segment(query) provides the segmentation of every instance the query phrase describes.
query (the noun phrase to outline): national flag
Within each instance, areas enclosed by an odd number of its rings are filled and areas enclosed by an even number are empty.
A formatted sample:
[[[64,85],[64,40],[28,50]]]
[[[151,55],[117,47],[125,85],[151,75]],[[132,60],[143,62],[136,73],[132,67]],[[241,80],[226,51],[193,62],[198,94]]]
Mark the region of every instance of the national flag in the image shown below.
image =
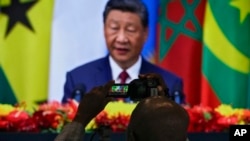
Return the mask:
[[[53,1],[49,0],[1,0],[0,3],[0,64],[0,103],[6,103],[15,104],[19,102],[25,101],[28,106],[34,105],[38,102],[43,101],[47,99],[48,68],[50,44],[50,31],[53,5]]]
[[[156,56],[157,58],[157,64],[166,69],[171,71],[182,78],[184,82],[184,91],[185,99],[186,103],[191,105],[200,104],[200,89],[201,69],[202,47],[202,39],[203,19],[205,3],[205,0],[191,0],[193,1],[185,0],[160,0],[160,11],[159,18],[157,47],[158,47]]]
[[[202,93],[201,101],[203,105],[215,107],[221,103],[230,104],[235,107],[250,108],[250,0],[208,0],[206,6],[205,18],[204,25],[203,54],[202,69]]]

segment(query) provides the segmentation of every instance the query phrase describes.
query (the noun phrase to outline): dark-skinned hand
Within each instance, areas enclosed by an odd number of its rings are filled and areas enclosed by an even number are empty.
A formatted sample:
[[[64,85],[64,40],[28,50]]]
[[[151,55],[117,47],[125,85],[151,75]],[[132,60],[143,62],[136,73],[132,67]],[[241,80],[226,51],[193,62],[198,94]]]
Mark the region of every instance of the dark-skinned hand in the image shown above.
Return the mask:
[[[156,73],[148,73],[144,74],[140,74],[139,77],[139,78],[154,79],[158,82],[158,84],[157,88],[160,96],[169,96],[168,89],[168,88],[165,82],[164,81],[164,80],[161,75],[160,75]]]
[[[79,104],[77,112],[75,118],[72,120],[74,121],[82,123],[83,126],[85,127],[91,120],[92,119],[102,111],[108,103],[108,102],[112,100],[112,98],[107,96],[111,87],[114,83],[114,81],[110,81],[105,84],[106,85],[95,87],[88,93],[84,95]]]

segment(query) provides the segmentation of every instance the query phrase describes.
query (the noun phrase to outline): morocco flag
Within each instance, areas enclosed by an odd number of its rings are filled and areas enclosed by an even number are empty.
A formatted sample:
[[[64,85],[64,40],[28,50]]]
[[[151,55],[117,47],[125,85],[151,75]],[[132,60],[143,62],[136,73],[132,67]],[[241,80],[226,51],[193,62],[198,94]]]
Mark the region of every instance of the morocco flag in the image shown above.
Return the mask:
[[[194,0],[190,1],[186,0],[177,0],[173,1],[169,0],[161,0],[160,6],[159,24],[158,29],[159,35],[158,40],[157,59],[157,63],[162,67],[166,69],[171,71],[181,77],[184,81],[184,86],[185,100],[187,104],[193,105],[200,104],[200,83],[201,77],[202,39],[203,19],[205,3],[205,0]]]
[[[235,107],[250,107],[250,0],[207,0],[204,25],[203,51],[202,72],[202,103],[205,105],[212,106],[214,107],[221,103],[230,104]]]

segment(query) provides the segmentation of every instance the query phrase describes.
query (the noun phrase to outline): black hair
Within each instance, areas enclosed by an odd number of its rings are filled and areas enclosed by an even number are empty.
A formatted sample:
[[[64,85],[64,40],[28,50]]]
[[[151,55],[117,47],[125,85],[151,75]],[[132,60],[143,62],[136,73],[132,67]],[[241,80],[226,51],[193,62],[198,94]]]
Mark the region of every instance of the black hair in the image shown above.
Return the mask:
[[[185,141],[187,137],[187,134],[189,122],[189,116],[187,112],[183,107],[172,100],[164,96],[151,96],[140,101],[135,108],[132,113],[128,127],[127,132],[127,140],[130,141],[156,141],[154,140],[161,141]]]
[[[143,27],[148,27],[148,19],[149,17],[147,8],[145,4],[140,0],[109,0],[106,5],[103,14],[103,20],[104,24],[108,15],[111,10],[120,10],[126,12],[131,12],[136,14],[140,17]]]

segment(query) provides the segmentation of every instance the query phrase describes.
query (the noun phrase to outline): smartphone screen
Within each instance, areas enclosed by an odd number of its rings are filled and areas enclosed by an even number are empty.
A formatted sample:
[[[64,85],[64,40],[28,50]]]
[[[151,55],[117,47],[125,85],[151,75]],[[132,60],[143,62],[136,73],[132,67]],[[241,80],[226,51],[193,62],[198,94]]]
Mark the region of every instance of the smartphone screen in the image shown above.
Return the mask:
[[[128,84],[114,84],[111,88],[109,94],[109,96],[115,97],[119,97],[117,98],[122,97],[120,98],[128,97],[127,92],[128,94],[128,88],[129,90]]]

